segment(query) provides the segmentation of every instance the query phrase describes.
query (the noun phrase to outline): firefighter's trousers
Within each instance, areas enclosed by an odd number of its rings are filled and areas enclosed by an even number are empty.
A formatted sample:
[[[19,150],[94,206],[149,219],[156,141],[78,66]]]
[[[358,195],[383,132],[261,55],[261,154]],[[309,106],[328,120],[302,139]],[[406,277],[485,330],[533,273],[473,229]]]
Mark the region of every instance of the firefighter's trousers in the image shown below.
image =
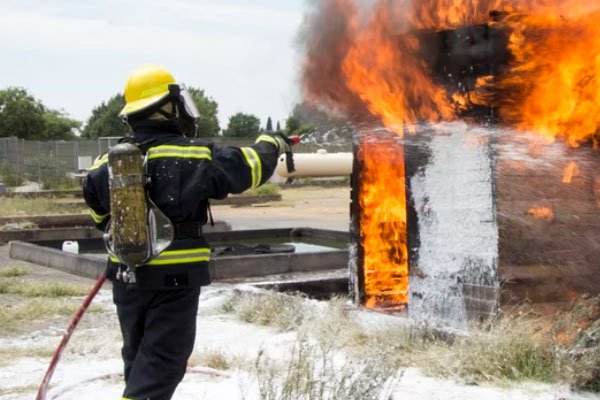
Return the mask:
[[[113,299],[116,306],[123,338],[122,353],[126,386],[123,395],[123,399],[140,400],[169,400],[185,373],[187,361],[193,349],[196,329],[196,319],[200,288],[157,291],[133,290],[126,284],[119,282],[113,282]]]

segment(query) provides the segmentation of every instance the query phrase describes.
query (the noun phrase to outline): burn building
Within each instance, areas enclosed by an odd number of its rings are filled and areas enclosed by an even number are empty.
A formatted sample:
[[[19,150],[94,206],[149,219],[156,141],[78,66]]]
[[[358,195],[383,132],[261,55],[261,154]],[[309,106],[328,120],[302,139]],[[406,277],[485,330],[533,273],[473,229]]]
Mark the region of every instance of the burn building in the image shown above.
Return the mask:
[[[561,142],[550,144],[543,139],[507,128],[494,105],[501,95],[490,90],[485,104],[480,103],[466,109],[460,122],[416,125],[415,133],[402,138],[382,130],[355,137],[355,162],[353,174],[352,213],[353,241],[350,266],[353,292],[357,302],[376,309],[395,312],[403,310],[416,319],[434,320],[457,327],[464,327],[469,320],[481,320],[503,309],[522,304],[531,304],[540,310],[550,311],[584,294],[598,295],[600,291],[600,156],[591,145],[572,148]],[[436,79],[454,90],[459,87],[467,99],[480,78],[499,75],[510,60],[503,31],[487,24],[422,35],[421,40],[427,43],[425,57]],[[374,234],[365,230],[365,171],[368,167],[361,151],[368,141],[381,141],[386,154],[396,152],[397,156],[392,161],[381,159],[379,167],[383,173],[396,172],[405,189],[390,193],[394,186],[382,187],[379,196],[403,197],[406,215],[398,219],[376,210],[374,219],[380,217],[377,241],[393,243],[382,250],[394,266],[393,271],[378,277],[378,293],[370,293],[369,282],[383,263],[366,261],[366,236]],[[391,226],[398,228],[395,233],[381,234]],[[398,232],[405,237],[398,241]]]

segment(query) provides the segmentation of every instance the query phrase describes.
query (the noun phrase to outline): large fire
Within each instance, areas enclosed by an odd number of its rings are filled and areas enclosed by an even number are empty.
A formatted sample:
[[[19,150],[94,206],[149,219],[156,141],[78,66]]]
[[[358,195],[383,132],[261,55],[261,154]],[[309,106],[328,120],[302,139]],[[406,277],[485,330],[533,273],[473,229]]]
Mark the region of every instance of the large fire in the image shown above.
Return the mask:
[[[520,130],[534,132],[551,141],[561,138],[574,147],[598,138],[600,122],[600,0],[374,0],[367,5],[357,0],[322,0],[318,12],[308,19],[307,56],[303,73],[304,96],[306,101],[346,114],[359,127],[376,120],[400,136],[414,132],[416,123],[452,120],[477,105],[493,107],[502,121]],[[406,197],[402,146],[377,145],[376,135],[368,140],[359,153],[360,161],[364,167],[360,177],[361,208],[367,219],[360,226],[364,253],[365,289],[369,306],[384,307],[391,301],[380,292],[402,294],[390,302],[405,303],[408,290],[406,275],[408,264],[406,253]],[[479,77],[470,89],[455,80],[439,81],[427,63],[427,44],[421,39],[424,35],[483,23],[504,33],[507,39],[508,64],[492,75]],[[568,182],[576,172],[573,167],[564,174]]]

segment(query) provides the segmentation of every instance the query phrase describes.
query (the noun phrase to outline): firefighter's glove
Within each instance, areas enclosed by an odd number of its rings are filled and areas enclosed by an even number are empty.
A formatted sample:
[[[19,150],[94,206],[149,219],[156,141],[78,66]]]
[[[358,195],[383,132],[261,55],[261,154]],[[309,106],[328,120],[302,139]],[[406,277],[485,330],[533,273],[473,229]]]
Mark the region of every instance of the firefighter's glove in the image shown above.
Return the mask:
[[[292,146],[300,142],[299,136],[295,136],[287,137],[282,132],[277,132],[270,135],[274,139],[277,144],[278,149],[280,154],[286,153],[287,154],[292,152]]]

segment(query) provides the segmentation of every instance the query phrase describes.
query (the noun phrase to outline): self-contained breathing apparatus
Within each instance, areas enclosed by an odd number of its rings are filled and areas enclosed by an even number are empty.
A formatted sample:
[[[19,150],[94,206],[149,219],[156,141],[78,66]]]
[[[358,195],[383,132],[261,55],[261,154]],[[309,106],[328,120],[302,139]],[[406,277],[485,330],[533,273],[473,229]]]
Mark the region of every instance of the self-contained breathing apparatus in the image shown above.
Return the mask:
[[[128,268],[124,271],[119,269],[116,279],[128,283],[136,283],[135,268],[145,264],[155,258],[172,243],[174,236],[174,228],[172,223],[166,215],[152,202],[147,193],[147,187],[150,183],[150,178],[147,173],[147,162],[146,157],[137,145],[130,143],[121,143],[111,149],[108,154],[109,187],[110,195],[111,220],[104,238],[109,255],[117,259]]]

